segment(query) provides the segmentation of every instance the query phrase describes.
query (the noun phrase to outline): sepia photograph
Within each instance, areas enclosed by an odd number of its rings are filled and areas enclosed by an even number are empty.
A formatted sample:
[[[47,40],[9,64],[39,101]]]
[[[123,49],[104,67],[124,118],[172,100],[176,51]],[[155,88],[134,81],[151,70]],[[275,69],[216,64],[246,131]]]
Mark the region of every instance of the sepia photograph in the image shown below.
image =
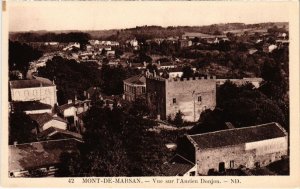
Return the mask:
[[[234,185],[240,182],[239,178],[262,176],[291,177],[291,131],[299,131],[299,119],[291,126],[291,97],[291,46],[291,40],[296,38],[290,33],[294,27],[291,23],[291,4],[254,2],[234,2],[210,6],[204,2],[81,2],[73,3],[67,2],[13,2],[6,4],[7,24],[7,70],[3,70],[7,75],[6,89],[7,115],[6,137],[8,171],[3,175],[9,179],[20,178],[75,178],[84,177],[83,183],[95,182],[92,178],[116,178],[109,183],[143,183],[139,178],[147,177],[160,178],[176,177],[174,183],[192,183],[221,184],[220,177],[235,176]],[[299,103],[294,110],[299,114]],[[233,10],[232,5],[239,7]]]

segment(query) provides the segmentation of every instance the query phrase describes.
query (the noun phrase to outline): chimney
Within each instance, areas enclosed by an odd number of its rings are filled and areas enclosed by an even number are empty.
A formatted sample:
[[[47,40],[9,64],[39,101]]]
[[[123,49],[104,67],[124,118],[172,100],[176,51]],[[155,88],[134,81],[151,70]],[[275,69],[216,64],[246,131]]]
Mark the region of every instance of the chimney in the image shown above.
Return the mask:
[[[230,122],[225,122],[226,127],[229,129],[234,129],[235,128],[233,124]]]
[[[72,100],[70,98],[68,101],[68,104],[72,104]]]

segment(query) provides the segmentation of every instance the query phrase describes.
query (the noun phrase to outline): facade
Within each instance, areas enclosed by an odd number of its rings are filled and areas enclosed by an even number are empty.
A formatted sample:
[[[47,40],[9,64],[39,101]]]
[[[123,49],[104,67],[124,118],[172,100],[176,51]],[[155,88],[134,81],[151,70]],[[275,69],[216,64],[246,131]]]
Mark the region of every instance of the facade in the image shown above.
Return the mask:
[[[47,79],[43,78],[36,78],[38,79],[24,80],[20,80],[10,81],[11,100],[14,101],[38,101],[42,103],[51,105],[53,107],[57,102],[56,90],[56,86],[54,83]]]
[[[186,135],[191,145],[187,145],[186,149],[194,148],[189,155],[183,153],[182,155],[196,164],[197,174],[195,175],[206,175],[210,172],[225,172],[226,170],[237,169],[244,167],[251,169],[256,167],[265,166],[273,162],[280,160],[285,156],[288,155],[288,133],[277,123],[268,123],[266,124],[241,128],[236,128],[201,134],[191,135]]]
[[[216,105],[216,77],[207,77],[183,79],[184,80],[171,78],[167,79],[157,76],[148,75],[146,81],[146,86],[147,102],[150,109],[154,116],[158,116],[159,119],[165,120],[170,117],[170,118],[174,119],[177,112],[181,111],[183,114],[183,120],[194,122],[199,120],[200,115],[204,110],[209,109],[214,109]]]
[[[134,76],[123,81],[124,85],[124,92],[125,100],[130,101],[134,101],[136,98],[145,96],[146,92],[146,79],[144,75],[136,75],[138,76]]]

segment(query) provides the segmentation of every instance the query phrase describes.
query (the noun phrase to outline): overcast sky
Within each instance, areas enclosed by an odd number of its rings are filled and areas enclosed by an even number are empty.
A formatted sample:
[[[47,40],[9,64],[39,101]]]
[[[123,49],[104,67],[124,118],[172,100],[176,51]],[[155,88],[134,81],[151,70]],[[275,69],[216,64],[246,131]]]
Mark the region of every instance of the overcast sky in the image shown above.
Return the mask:
[[[289,12],[286,4],[282,2],[265,3],[259,2],[219,2],[215,3],[205,2],[192,2],[188,1],[182,2],[159,2],[155,1],[147,2],[111,2],[80,2],[76,3],[64,2],[36,2],[35,4],[28,2],[9,4],[9,31],[16,31],[43,30],[89,30],[116,29],[127,28],[144,25],[176,26],[181,25],[196,26],[223,23],[237,22],[250,23],[273,22],[289,21]]]

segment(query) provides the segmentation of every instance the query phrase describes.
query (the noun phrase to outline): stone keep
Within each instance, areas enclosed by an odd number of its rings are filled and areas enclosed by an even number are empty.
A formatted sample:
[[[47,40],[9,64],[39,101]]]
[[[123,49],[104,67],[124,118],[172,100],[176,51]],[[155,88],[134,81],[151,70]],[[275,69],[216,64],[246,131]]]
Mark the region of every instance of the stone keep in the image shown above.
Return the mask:
[[[167,79],[159,77],[147,76],[146,83],[147,98],[147,102],[151,111],[153,115],[157,115],[159,119],[165,120],[169,117],[174,118],[177,112],[181,111],[183,114],[183,120],[188,121],[194,122],[198,120],[202,112],[207,109],[214,109],[216,105],[216,77],[207,77],[183,79],[184,80],[176,79]]]

